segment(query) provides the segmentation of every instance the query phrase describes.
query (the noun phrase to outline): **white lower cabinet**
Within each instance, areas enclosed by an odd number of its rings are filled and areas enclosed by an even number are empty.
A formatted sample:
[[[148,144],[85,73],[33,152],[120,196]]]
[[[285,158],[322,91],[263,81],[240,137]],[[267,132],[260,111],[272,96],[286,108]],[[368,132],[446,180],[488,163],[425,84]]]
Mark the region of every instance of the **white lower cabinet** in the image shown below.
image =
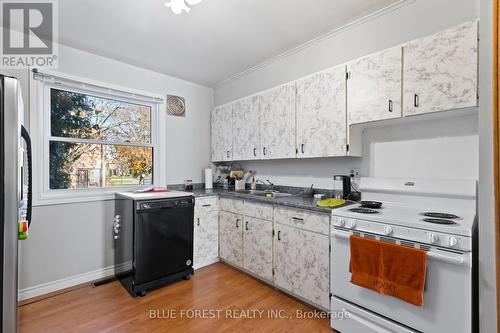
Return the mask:
[[[193,263],[195,268],[199,268],[216,262],[219,255],[219,212],[213,211],[202,216],[202,215],[195,216],[194,223],[194,256],[193,254],[194,261]]]
[[[219,216],[218,207],[218,197],[213,197],[211,198],[202,198],[196,200],[194,216],[194,233],[193,256],[193,265],[195,269],[217,262],[219,257],[219,249],[218,232],[219,228],[218,223]]]
[[[224,211],[219,212],[219,242],[220,240],[219,256],[226,261],[238,267],[242,267],[243,263],[243,215],[232,213]]]
[[[219,214],[219,255],[224,261],[249,273],[313,305],[325,310],[329,310],[329,215],[311,211],[248,201],[225,199],[220,199],[221,210]]]
[[[274,251],[274,283],[279,287],[291,293],[324,309],[329,309],[329,236],[281,224],[275,224]]]
[[[274,279],[272,274],[273,266],[273,255],[272,251],[273,247],[273,238],[272,234],[273,230],[273,225],[272,221],[261,220],[255,218],[245,217],[245,222],[243,236],[243,268],[263,279],[270,282]]]

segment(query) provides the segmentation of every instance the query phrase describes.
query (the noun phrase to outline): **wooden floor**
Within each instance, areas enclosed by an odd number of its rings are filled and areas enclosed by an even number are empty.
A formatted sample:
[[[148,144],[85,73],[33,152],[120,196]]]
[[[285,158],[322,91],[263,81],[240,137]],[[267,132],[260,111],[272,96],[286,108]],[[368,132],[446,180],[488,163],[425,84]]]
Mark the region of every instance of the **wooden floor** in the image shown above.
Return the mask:
[[[87,286],[19,307],[19,332],[24,333],[93,332],[118,332],[122,333],[135,332],[272,332],[332,332],[328,319],[305,319],[297,318],[297,311],[311,315],[315,313],[313,309],[258,281],[222,263],[218,263],[200,270],[188,281],[182,281],[152,292],[142,298],[131,298],[118,281],[95,288]],[[198,316],[207,317],[213,316],[221,318],[208,318],[188,319],[195,313],[191,310],[212,310],[211,314],[198,311]],[[268,311],[274,311],[285,318],[268,317]],[[151,314],[159,315],[165,318],[151,318]],[[175,314],[176,319],[166,318],[170,314]],[[254,318],[244,318],[245,314],[249,317],[253,314]]]

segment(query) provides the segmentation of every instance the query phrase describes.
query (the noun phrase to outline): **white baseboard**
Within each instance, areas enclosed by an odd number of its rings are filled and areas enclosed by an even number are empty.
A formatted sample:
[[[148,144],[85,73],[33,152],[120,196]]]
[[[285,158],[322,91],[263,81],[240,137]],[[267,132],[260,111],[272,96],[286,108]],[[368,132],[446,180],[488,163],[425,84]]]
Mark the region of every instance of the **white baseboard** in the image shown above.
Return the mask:
[[[114,266],[109,266],[109,267],[89,272],[54,281],[30,287],[18,291],[18,300],[20,301],[39,296],[77,285],[114,275]],[[220,261],[218,257],[214,258],[211,258],[195,266],[194,269],[196,270]]]
[[[70,287],[95,280],[107,277],[114,275],[114,266],[110,266],[105,268],[89,272],[54,281],[30,287],[23,289],[18,291],[18,300],[20,301],[31,298],[39,296],[53,292]]]

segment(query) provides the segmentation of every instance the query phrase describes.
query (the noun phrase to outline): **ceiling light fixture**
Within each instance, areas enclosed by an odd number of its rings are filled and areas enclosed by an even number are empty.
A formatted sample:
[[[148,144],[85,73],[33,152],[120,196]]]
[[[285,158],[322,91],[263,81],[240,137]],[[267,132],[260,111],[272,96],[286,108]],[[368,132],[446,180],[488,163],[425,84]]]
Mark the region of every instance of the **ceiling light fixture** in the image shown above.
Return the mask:
[[[169,8],[171,8],[172,12],[177,15],[182,14],[183,11],[188,12],[190,12],[191,8],[187,6],[189,5],[192,6],[197,4],[201,2],[203,0],[170,0],[169,2],[165,2],[165,6]]]

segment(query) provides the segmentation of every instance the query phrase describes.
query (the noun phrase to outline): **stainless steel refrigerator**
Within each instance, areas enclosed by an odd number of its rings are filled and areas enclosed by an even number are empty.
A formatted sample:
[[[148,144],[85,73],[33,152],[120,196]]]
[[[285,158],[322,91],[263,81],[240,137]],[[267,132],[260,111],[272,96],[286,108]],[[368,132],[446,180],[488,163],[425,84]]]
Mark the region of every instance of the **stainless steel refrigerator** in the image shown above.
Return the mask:
[[[0,268],[2,277],[1,292],[1,320],[0,325],[3,333],[16,332],[17,320],[17,312],[18,250],[18,240],[20,235],[19,222],[26,219],[28,226],[31,221],[31,185],[32,181],[31,172],[31,142],[28,133],[22,124],[23,116],[23,104],[20,85],[18,80],[9,76],[0,75],[0,127],[1,131],[0,138],[0,191],[1,195],[0,210],[2,217],[0,224],[0,261]],[[28,191],[24,194],[25,183],[27,183]],[[27,160],[26,167],[23,160]],[[23,155],[27,152],[27,158]]]

